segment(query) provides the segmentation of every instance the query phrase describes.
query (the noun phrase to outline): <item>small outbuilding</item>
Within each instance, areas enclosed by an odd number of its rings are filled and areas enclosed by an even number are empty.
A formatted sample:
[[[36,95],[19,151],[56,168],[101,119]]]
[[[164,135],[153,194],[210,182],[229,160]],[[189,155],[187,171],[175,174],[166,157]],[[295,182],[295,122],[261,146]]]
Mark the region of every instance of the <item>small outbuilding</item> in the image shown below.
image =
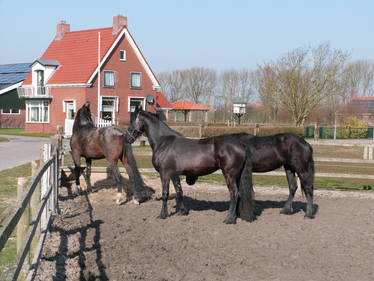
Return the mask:
[[[192,102],[187,100],[180,100],[182,101],[177,101],[171,104],[173,111],[178,112],[183,112],[184,116],[184,120],[186,123],[188,118],[188,122],[192,122],[192,112],[197,111],[204,112],[204,122],[207,122],[207,113],[212,109],[211,107],[195,103]],[[177,115],[176,113],[174,116],[175,120],[173,121],[177,121],[176,117]]]

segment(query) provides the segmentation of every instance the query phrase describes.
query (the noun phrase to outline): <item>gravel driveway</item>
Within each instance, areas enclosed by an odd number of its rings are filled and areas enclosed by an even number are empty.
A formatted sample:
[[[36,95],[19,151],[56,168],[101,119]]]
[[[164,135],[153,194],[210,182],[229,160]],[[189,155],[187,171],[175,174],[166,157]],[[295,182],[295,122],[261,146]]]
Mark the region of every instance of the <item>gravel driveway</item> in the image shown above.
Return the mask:
[[[20,136],[0,135],[0,137],[4,137],[9,139],[9,142],[0,142],[0,171],[3,170],[8,169],[36,160],[40,159],[40,148],[42,143],[48,143],[51,141],[47,138],[43,138],[27,137]]]

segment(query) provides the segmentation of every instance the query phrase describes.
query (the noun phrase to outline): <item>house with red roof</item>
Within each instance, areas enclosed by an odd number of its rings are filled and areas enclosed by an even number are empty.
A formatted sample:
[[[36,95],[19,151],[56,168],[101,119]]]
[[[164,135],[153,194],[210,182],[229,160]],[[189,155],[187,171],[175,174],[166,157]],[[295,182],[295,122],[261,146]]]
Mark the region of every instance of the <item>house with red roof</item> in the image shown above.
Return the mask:
[[[70,134],[75,112],[88,100],[91,104],[91,110],[96,120],[107,120],[114,124],[123,125],[129,124],[131,112],[140,104],[144,110],[168,112],[168,103],[160,92],[160,86],[157,79],[128,29],[126,16],[118,15],[113,17],[113,27],[74,31],[70,31],[70,24],[63,22],[57,24],[57,32],[55,37],[41,57],[31,64],[31,70],[18,91],[18,95],[25,103],[25,128],[27,132],[55,132],[59,127],[63,128],[66,134]]]
[[[347,118],[354,116],[366,122],[370,126],[374,126],[374,97],[354,97],[344,104],[339,107],[335,114],[335,119],[337,124],[340,124],[341,121]]]

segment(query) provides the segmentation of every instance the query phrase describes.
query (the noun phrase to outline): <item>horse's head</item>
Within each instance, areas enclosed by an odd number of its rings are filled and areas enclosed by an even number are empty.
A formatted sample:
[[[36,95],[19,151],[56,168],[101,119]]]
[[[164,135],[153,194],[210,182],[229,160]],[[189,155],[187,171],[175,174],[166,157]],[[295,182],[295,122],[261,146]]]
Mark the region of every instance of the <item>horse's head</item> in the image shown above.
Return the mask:
[[[143,109],[142,111],[141,107],[136,107],[132,121],[126,132],[126,138],[129,143],[132,143],[144,132],[145,128],[145,122],[143,114]]]
[[[75,118],[75,123],[77,123],[82,126],[85,125],[93,123],[91,115],[90,107],[90,103],[91,102],[87,101],[86,102],[78,111]]]

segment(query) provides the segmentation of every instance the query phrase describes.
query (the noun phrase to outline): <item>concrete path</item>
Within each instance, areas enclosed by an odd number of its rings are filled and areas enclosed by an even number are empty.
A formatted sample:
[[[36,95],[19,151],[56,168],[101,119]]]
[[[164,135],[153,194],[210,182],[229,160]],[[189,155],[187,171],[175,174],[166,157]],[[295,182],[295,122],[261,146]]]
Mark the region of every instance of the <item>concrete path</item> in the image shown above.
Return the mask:
[[[4,137],[10,140],[9,142],[0,142],[0,171],[3,170],[12,168],[32,161],[33,160],[40,160],[40,148],[42,143],[48,143],[50,142],[49,138],[39,138],[18,136],[0,135],[0,137]]]

